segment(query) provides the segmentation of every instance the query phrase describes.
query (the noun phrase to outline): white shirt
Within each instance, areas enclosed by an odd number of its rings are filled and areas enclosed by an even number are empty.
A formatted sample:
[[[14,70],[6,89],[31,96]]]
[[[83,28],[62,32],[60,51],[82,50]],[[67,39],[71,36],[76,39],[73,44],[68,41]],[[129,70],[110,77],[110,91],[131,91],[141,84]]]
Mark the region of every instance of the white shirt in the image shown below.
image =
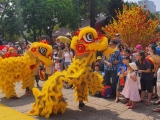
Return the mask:
[[[71,54],[73,57],[73,53],[71,51],[70,53],[70,54],[68,52],[64,52],[64,56],[65,62],[71,62],[71,58],[70,55]]]

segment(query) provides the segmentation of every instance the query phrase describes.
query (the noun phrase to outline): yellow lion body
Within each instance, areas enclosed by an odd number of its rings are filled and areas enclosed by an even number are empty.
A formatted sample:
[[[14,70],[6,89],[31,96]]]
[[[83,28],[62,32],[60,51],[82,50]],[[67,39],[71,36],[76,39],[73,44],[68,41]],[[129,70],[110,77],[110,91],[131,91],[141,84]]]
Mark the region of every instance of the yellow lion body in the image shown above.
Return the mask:
[[[36,66],[36,58],[34,57],[32,57],[26,53],[24,56],[18,57],[12,57],[4,59],[3,58],[0,62],[0,82],[0,88],[2,91],[6,96],[6,98],[10,98],[15,95],[15,91],[14,87],[15,87],[14,83],[22,81],[22,88],[25,89],[26,87],[30,87],[28,88],[32,89],[34,85],[34,71],[36,68],[36,67],[33,69],[30,69],[30,66],[34,65]]]
[[[72,38],[71,47],[71,48],[75,50],[76,54],[71,63],[68,69],[61,72],[57,72],[50,77],[49,78],[44,84],[42,90],[43,91],[40,91],[36,88],[33,89],[33,93],[35,97],[35,102],[32,107],[32,111],[28,111],[28,115],[39,115],[44,116],[48,119],[51,114],[56,114],[59,112],[64,113],[66,109],[67,103],[64,101],[62,92],[61,90],[63,86],[64,81],[68,82],[69,85],[73,84],[75,93],[74,95],[76,101],[88,101],[88,91],[90,91],[94,94],[98,91],[102,91],[103,87],[102,83],[103,79],[102,75],[97,72],[93,72],[91,67],[92,63],[96,61],[96,51],[101,51],[107,49],[108,45],[108,39],[102,35],[100,35],[92,28],[88,27],[81,29],[77,35]]]
[[[16,57],[12,57],[6,58],[4,59],[0,58],[0,88],[2,91],[2,93],[4,93],[8,99],[12,97],[13,96],[17,96],[15,92],[15,82],[22,82],[22,89],[24,89],[28,87],[31,90],[34,86],[34,77],[35,71],[41,62],[39,60],[43,61],[48,64],[52,63],[52,60],[49,60],[48,57],[46,58],[46,60],[44,55],[40,55],[40,47],[42,47],[46,49],[47,51],[46,56],[48,56],[52,52],[52,48],[50,46],[43,43],[41,43],[35,42],[37,43],[33,43],[27,52],[25,52],[23,56]],[[34,48],[34,52],[33,50]],[[35,53],[36,51],[36,55]]]

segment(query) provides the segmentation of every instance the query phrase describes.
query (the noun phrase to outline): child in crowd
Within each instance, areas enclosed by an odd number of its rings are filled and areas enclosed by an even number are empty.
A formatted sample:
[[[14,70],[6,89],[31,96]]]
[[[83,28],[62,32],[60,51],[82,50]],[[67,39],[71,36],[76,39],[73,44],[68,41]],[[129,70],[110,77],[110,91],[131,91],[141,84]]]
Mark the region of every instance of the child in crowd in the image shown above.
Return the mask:
[[[63,70],[62,69],[62,65],[60,59],[57,57],[55,57],[54,72],[59,71]]]
[[[96,72],[102,74],[102,72],[100,70],[100,66],[98,62],[95,62],[94,65],[94,72]],[[98,97],[103,97],[101,95],[101,91],[98,92],[93,96]],[[89,94],[92,95],[92,93]]]
[[[122,96],[123,95],[126,97],[124,98],[128,98],[130,99],[129,103],[126,104],[126,106],[129,106],[129,109],[134,109],[135,107],[135,106],[134,102],[136,101],[140,101],[139,88],[138,90],[137,76],[135,72],[136,69],[137,71],[137,67],[136,64],[132,62],[133,63],[129,63],[128,69],[127,72],[127,76],[126,73],[125,74],[124,70],[122,67],[122,72],[125,76],[126,74],[126,82],[124,88],[122,92]]]
[[[126,74],[127,72],[127,67],[129,66],[130,60],[129,56],[123,56],[122,64],[120,66],[118,70],[118,75],[117,73],[118,78],[118,82],[116,94],[116,98],[115,102],[119,103],[117,102],[119,102],[119,99],[120,91],[121,93],[124,87],[124,85],[126,78],[127,77],[123,75],[122,70],[123,69]],[[125,99],[122,101],[126,102],[128,100]]]
[[[96,73],[97,72],[101,74],[102,74],[100,70],[100,67],[98,62],[97,61],[94,65],[94,69]]]
[[[70,48],[69,45],[66,44],[66,46],[64,50],[64,53],[62,54],[62,58],[64,58],[64,64],[66,71],[71,62],[73,57],[73,53]]]
[[[98,56],[97,59],[97,61],[99,65],[99,70],[104,77],[104,64],[101,56]]]
[[[123,54],[125,56],[130,56],[130,50],[128,49],[124,49]]]

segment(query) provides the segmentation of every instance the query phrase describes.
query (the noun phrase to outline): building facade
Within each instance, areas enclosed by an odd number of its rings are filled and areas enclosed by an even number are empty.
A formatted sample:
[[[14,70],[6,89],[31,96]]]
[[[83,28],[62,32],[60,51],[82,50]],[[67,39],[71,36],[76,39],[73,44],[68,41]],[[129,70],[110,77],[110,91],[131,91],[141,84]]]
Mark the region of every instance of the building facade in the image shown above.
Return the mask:
[[[156,12],[156,6],[153,1],[149,0],[140,0],[139,2],[138,0],[138,5],[142,6],[144,9],[148,10],[153,13]]]

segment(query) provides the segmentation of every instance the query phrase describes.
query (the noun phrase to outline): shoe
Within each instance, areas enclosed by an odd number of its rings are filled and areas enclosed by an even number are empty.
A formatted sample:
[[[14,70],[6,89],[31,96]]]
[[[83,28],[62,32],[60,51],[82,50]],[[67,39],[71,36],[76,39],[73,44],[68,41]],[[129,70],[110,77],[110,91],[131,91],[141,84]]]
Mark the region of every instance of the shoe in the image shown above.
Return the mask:
[[[17,96],[13,96],[9,99],[19,99]]]
[[[157,99],[158,98],[157,94],[156,96],[152,96],[151,99]]]
[[[150,106],[151,104],[151,102],[146,102],[146,106]]]
[[[119,99],[116,99],[115,102],[118,103],[119,101]]]
[[[144,100],[140,100],[140,101],[137,102],[139,103],[144,102]]]
[[[116,96],[117,95],[111,95],[110,98],[114,98],[115,100]]]
[[[131,104],[130,103],[126,103],[126,106],[130,106]]]
[[[124,98],[123,100],[123,104],[127,104],[128,100]]]
[[[82,107],[86,105],[83,103],[79,103],[79,107]]]
[[[25,91],[26,93],[26,95],[30,95],[30,91]]]
[[[160,100],[159,100],[155,102],[154,101],[153,105],[159,105],[160,104]]]
[[[37,86],[38,89],[40,87],[38,83]]]
[[[135,106],[129,106],[129,109],[135,109]]]
[[[155,108],[157,109],[153,109],[153,112],[159,112],[160,114],[160,108]]]

